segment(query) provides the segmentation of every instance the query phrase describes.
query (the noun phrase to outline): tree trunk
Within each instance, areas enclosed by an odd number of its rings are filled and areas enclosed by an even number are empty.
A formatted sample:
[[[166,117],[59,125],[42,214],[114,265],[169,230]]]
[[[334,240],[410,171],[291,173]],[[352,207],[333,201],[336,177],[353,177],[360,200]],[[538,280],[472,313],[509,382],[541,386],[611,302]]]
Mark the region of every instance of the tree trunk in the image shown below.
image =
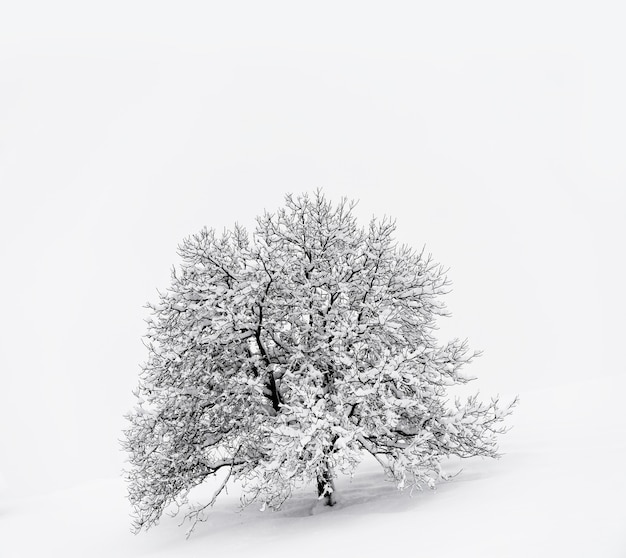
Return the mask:
[[[334,492],[335,490],[332,471],[326,463],[323,470],[317,477],[318,499],[324,499],[324,505],[333,506],[336,504],[336,500]]]

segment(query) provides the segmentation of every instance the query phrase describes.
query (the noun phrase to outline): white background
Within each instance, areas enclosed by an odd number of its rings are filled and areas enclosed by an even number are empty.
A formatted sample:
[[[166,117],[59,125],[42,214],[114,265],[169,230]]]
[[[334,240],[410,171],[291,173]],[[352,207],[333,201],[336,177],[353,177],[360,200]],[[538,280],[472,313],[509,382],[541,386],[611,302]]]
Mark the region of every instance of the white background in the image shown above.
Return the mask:
[[[0,481],[7,494],[47,491],[87,480],[118,475],[123,462],[118,443],[144,352],[144,304],[167,286],[179,241],[206,225],[220,230],[238,222],[252,229],[255,215],[281,206],[284,194],[323,188],[329,198],[360,198],[358,213],[364,224],[371,215],[396,217],[398,240],[426,249],[448,268],[455,289],[447,301],[453,317],[442,324],[441,337],[466,337],[486,354],[472,365],[478,390],[510,397],[522,391],[592,379],[610,392],[613,379],[624,374],[626,139],[626,42],[620,2],[126,2],[19,2],[0,3],[0,289],[3,299],[0,326]]]

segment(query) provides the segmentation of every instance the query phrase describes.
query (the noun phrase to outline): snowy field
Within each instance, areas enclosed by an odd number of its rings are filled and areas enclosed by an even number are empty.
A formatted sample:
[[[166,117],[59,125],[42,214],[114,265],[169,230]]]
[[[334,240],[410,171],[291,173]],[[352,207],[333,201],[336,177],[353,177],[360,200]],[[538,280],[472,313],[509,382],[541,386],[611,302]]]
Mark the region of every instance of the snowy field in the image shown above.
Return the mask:
[[[287,1],[115,0],[100,2],[26,0],[0,3],[0,444],[0,558],[363,556],[589,558],[626,558],[626,367],[623,356],[626,333],[626,221],[626,7],[619,1],[576,2],[563,0],[422,2],[320,1],[308,4]],[[314,488],[298,494],[277,513],[239,509],[235,485],[188,540],[178,518],[168,518],[146,533],[132,536],[119,442],[146,350],[141,340],[146,331],[144,305],[168,285],[178,242],[208,225],[219,231],[237,222],[251,229],[258,214],[282,206],[285,193],[313,192],[318,187],[329,199],[356,198],[359,223],[387,215],[397,220],[397,240],[428,252],[448,269],[453,291],[445,299],[452,316],[441,324],[440,341],[460,337],[485,354],[467,367],[482,395],[521,400],[508,422],[513,428],[501,440],[502,460],[446,463],[449,472],[464,471],[432,492],[400,493],[367,461],[352,481],[339,479],[339,505],[330,510],[316,505]]]
[[[46,556],[79,557],[119,557],[282,556],[377,556],[398,552],[402,555],[489,557],[584,557],[623,558],[626,554],[624,508],[626,481],[623,471],[626,449],[623,398],[626,383],[623,378],[614,378],[611,389],[594,381],[522,394],[522,403],[514,416],[515,427],[503,438],[502,449],[507,453],[499,460],[450,461],[446,468],[451,473],[463,468],[459,476],[435,489],[412,494],[397,491],[391,483],[386,482],[375,463],[365,463],[351,482],[342,478],[338,484],[339,504],[333,509],[317,505],[313,488],[294,497],[278,512],[261,512],[251,506],[240,512],[236,485],[217,503],[205,523],[199,523],[188,540],[178,518],[165,517],[156,528],[136,536],[129,533],[128,508],[122,483],[117,479],[104,479],[30,498],[9,500],[0,509],[0,538],[5,558]]]

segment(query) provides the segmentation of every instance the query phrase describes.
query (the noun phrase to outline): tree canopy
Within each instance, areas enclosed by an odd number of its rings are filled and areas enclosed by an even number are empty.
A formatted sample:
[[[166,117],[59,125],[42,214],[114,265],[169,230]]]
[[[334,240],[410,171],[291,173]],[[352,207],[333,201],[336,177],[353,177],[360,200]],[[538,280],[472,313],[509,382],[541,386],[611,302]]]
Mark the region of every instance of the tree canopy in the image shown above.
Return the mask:
[[[463,369],[475,356],[460,339],[440,345],[434,334],[436,319],[447,314],[442,298],[449,286],[444,269],[423,252],[394,242],[394,221],[372,219],[367,227],[359,227],[353,211],[355,204],[344,199],[334,205],[320,191],[313,195],[287,196],[284,208],[260,216],[251,235],[241,225],[220,235],[207,228],[184,240],[179,248],[180,266],[172,271],[171,286],[151,308],[146,344],[149,355],[140,373],[136,405],[130,415],[123,445],[129,455],[129,497],[135,511],[135,530],[154,525],[169,504],[187,505],[188,491],[219,472],[221,483],[214,497],[203,506],[186,509],[192,521],[202,518],[205,507],[212,505],[229,479],[239,479],[243,488],[242,500],[277,509],[296,489],[314,482],[319,497],[332,506],[335,500],[334,478],[337,473],[351,475],[366,452],[372,455],[398,487],[433,486],[443,475],[439,462],[448,455],[497,457],[497,434],[504,431],[502,420],[511,411],[511,405],[500,406],[496,398],[484,403],[476,396],[448,401],[447,388],[470,381]]]

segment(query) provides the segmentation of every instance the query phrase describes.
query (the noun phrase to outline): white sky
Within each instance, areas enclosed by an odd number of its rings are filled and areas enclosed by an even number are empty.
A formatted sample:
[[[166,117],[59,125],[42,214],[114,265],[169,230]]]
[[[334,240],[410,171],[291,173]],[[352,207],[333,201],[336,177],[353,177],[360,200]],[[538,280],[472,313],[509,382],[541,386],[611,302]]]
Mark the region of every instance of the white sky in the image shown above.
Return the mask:
[[[280,2],[124,2],[14,2],[0,5],[0,288],[5,297],[0,325],[0,480],[18,490],[52,488],[87,478],[116,475],[122,459],[116,445],[143,357],[144,303],[167,287],[178,241],[205,225],[220,229],[237,221],[250,227],[256,214],[281,204],[284,193],[324,188],[328,196],[358,198],[363,221],[373,214],[397,217],[399,240],[427,249],[449,268],[455,291],[447,298],[452,314],[441,335],[466,337],[486,354],[472,366],[482,392],[506,394],[601,375],[624,374],[624,225],[626,178],[626,43],[620,2],[376,2]]]

